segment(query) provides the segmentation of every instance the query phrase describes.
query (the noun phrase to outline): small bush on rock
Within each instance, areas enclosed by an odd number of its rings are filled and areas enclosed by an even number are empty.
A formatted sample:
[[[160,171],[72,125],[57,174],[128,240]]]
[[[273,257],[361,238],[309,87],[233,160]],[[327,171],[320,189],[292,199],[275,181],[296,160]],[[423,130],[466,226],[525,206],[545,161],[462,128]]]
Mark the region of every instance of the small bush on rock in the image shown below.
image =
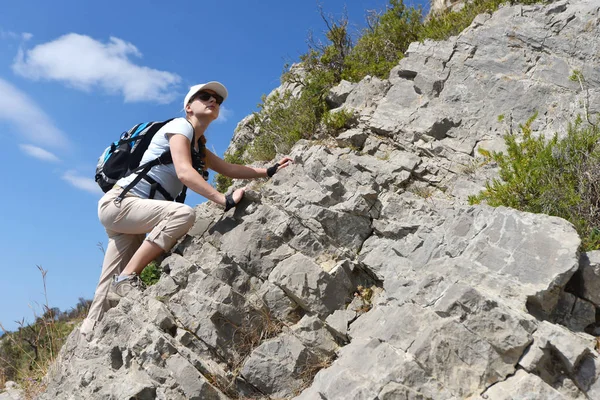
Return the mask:
[[[498,164],[500,178],[487,183],[486,189],[478,195],[469,197],[470,204],[477,204],[483,201],[492,206],[505,206],[528,212],[542,213],[563,218],[569,221],[574,225],[581,237],[584,250],[600,249],[600,148],[598,144],[600,137],[600,130],[595,126],[583,123],[581,117],[568,127],[567,135],[560,139],[556,133],[549,141],[543,135],[533,136],[530,128],[535,116],[521,126],[522,138],[510,134],[505,136],[507,148],[506,153],[481,152],[485,158]]]
[[[344,79],[357,82],[367,75],[376,76],[386,80],[391,70],[403,56],[410,43],[419,40],[419,35],[422,25],[422,10],[405,6],[402,0],[390,0],[390,7],[381,15],[372,11],[367,17],[368,28],[364,32],[348,56],[346,62],[346,67],[343,75]]]
[[[304,90],[300,97],[293,97],[290,92],[281,93],[277,92],[267,98],[263,97],[263,103],[259,105],[261,109],[253,120],[254,125],[260,133],[249,148],[248,152],[253,160],[270,161],[279,153],[283,154],[288,153],[292,146],[300,139],[309,137],[315,132],[323,110],[324,100],[314,97],[312,92]]]
[[[147,285],[145,286],[150,286],[156,284],[159,280],[161,275],[161,271],[157,262],[153,261],[145,267],[140,275],[141,280]]]
[[[323,116],[322,121],[328,134],[332,135],[336,135],[340,131],[345,128],[347,128],[352,119],[354,115],[352,112],[344,109],[334,112],[326,111]]]

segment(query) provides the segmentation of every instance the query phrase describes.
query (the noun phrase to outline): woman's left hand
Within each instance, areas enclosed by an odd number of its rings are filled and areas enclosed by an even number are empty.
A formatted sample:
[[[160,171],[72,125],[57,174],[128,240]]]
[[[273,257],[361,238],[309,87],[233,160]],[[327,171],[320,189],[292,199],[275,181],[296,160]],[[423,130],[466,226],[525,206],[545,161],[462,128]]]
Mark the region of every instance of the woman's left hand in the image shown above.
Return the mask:
[[[290,157],[284,157],[277,163],[270,167],[266,168],[266,176],[270,178],[276,174],[280,169],[285,168],[290,164],[294,162],[293,161]]]
[[[290,157],[285,156],[287,157],[282,158],[278,163],[279,165],[277,169],[278,172],[281,169],[285,168],[294,162],[293,161]]]

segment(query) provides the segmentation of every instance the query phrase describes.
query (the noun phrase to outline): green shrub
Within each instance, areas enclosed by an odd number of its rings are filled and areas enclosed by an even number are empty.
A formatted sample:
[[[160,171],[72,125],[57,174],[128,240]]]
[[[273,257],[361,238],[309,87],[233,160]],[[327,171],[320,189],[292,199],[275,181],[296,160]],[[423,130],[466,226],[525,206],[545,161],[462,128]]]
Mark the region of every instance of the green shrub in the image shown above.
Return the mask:
[[[309,51],[300,57],[302,68],[298,69],[291,68],[283,74],[282,81],[299,85],[302,89],[300,96],[292,96],[292,92],[275,93],[268,97],[264,96],[255,117],[252,122],[258,130],[259,134],[248,149],[248,153],[252,160],[269,161],[273,159],[277,153],[287,153],[298,140],[313,137],[327,109],[325,98],[329,90],[339,82],[345,67],[345,60],[352,47],[352,42],[347,31],[347,21],[345,17],[338,21],[329,21],[325,16],[321,14],[328,27],[326,37],[329,44],[323,45],[309,41]]]
[[[347,29],[348,21],[346,15],[337,21],[329,21],[322,13],[322,16],[328,28],[326,35],[329,45],[322,48],[322,51],[317,52],[319,59],[319,65],[323,67],[323,70],[331,72],[334,82],[339,82],[346,67],[346,60],[353,46],[352,41]]]
[[[288,141],[286,136],[280,137],[275,134],[271,133],[265,133],[255,138],[250,148],[249,149],[249,153],[254,160],[263,161],[269,161],[276,157],[277,151],[277,145],[280,145]]]
[[[308,90],[303,91],[301,97],[293,97],[290,92],[276,93],[268,98],[263,97],[263,103],[259,106],[262,110],[254,115],[253,123],[260,133],[249,147],[248,152],[253,160],[270,161],[279,153],[286,154],[299,139],[311,137],[315,132],[324,108],[324,99],[314,95],[310,85],[307,85]]]
[[[387,78],[391,70],[403,56],[410,43],[418,40],[421,27],[422,11],[411,7],[406,7],[401,0],[390,0],[390,7],[381,15],[372,12],[367,19],[369,27],[364,32],[347,58],[343,78],[352,81],[359,81],[367,75],[376,76],[383,79]]]
[[[220,174],[215,175],[215,180],[216,188],[217,190],[222,193],[226,193],[228,189],[233,183],[233,179]]]
[[[145,267],[140,275],[141,280],[148,286],[153,285],[159,281],[161,275],[161,271],[159,266],[157,262],[153,261]]]
[[[335,135],[344,128],[348,128],[350,123],[354,116],[353,112],[344,109],[333,112],[327,111],[323,114],[322,121],[326,130],[331,135]]]
[[[569,126],[566,137],[560,138],[555,134],[549,141],[542,135],[534,137],[531,132],[531,124],[535,116],[520,126],[523,138],[518,142],[516,135],[506,135],[507,154],[482,152],[487,159],[496,162],[499,168],[499,178],[486,183],[486,189],[478,195],[469,197],[470,204],[476,204],[483,201],[492,206],[506,206],[527,212],[540,213],[561,217],[573,223],[582,238],[584,250],[600,249],[600,174],[600,149],[597,143],[600,138],[600,129],[590,125],[583,126],[581,117]]]

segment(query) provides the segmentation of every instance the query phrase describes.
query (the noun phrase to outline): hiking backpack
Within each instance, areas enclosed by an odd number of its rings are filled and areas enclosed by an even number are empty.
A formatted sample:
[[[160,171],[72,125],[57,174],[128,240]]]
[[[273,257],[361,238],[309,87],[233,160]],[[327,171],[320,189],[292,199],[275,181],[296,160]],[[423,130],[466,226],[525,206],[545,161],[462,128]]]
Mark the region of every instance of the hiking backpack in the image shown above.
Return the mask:
[[[142,165],[140,163],[144,153],[148,148],[153,137],[164,125],[173,119],[164,121],[141,123],[122,133],[120,139],[108,146],[99,158],[96,169],[95,180],[105,193],[112,189],[118,180],[133,173],[138,173],[137,177],[125,188],[117,200],[121,201],[127,192],[132,188],[143,178],[151,184],[151,190],[149,198],[154,198],[155,192],[159,191],[165,199],[173,201],[172,197],[158,182],[146,175],[154,165],[173,163],[169,149],[157,158]],[[200,144],[200,151],[196,152],[191,145],[193,167],[208,181],[208,172],[205,167],[204,158],[204,146]],[[186,192],[186,186],[175,200],[184,203]]]

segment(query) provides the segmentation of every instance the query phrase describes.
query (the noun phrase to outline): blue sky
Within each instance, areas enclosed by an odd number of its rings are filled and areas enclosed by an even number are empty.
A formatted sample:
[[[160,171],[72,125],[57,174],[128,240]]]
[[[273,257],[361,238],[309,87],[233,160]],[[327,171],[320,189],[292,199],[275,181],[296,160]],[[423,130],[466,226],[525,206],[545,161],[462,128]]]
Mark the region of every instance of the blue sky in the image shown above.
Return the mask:
[[[102,255],[97,243],[106,245],[107,237],[97,217],[97,201],[102,196],[93,179],[96,162],[103,149],[123,131],[140,122],[165,119],[181,115],[182,99],[191,85],[211,80],[221,81],[229,89],[229,97],[222,108],[222,115],[207,131],[208,146],[221,156],[229,144],[236,125],[242,118],[256,110],[262,96],[278,86],[284,63],[297,61],[300,54],[307,50],[306,39],[310,31],[321,38],[325,26],[319,15],[318,4],[329,14],[339,17],[345,6],[353,31],[358,32],[364,25],[366,10],[385,10],[386,0],[333,0],[288,2],[280,0],[214,2],[116,1],[91,2],[77,0],[33,1],[3,3],[0,19],[0,179],[3,195],[0,201],[0,214],[2,263],[0,278],[0,322],[8,330],[16,329],[18,320],[34,321],[34,314],[41,314],[44,301],[43,286],[38,265],[47,270],[47,292],[50,306],[66,310],[74,306],[79,297],[92,298],[101,269]],[[193,206],[205,200],[192,193],[185,202]],[[425,4],[426,0],[416,0],[410,5]]]

